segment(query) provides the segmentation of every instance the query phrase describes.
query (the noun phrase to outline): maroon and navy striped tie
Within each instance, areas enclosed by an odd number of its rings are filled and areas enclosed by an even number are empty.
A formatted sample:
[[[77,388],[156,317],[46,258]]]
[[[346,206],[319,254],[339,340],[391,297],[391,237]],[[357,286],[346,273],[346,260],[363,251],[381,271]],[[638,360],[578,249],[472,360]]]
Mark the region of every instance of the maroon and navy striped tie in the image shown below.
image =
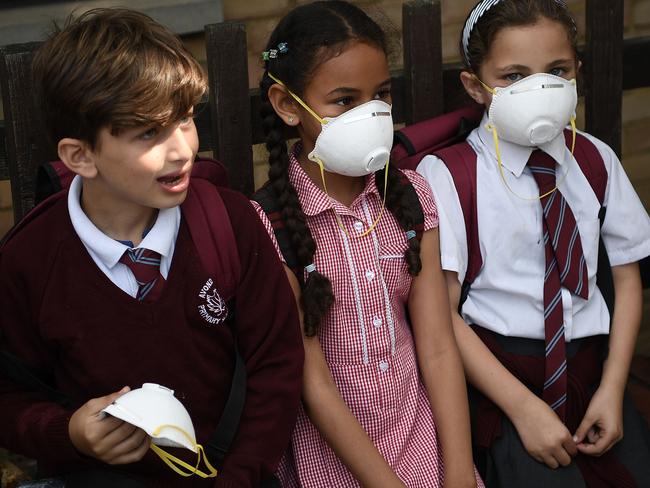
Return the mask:
[[[158,299],[163,289],[165,280],[160,272],[161,255],[154,251],[143,248],[138,248],[134,249],[127,249],[120,259],[120,262],[126,265],[132,272],[139,286],[136,298],[141,301],[146,302],[152,302]]]
[[[556,186],[555,160],[540,150],[534,150],[527,164],[538,184],[540,196],[552,192],[540,199],[543,212],[543,234],[546,262],[544,285],[544,312],[546,353],[543,398],[563,421],[565,419],[567,392],[567,368],[561,286],[584,299],[588,298],[588,282],[587,269],[577,225],[573,214],[565,199],[559,190],[552,191]]]

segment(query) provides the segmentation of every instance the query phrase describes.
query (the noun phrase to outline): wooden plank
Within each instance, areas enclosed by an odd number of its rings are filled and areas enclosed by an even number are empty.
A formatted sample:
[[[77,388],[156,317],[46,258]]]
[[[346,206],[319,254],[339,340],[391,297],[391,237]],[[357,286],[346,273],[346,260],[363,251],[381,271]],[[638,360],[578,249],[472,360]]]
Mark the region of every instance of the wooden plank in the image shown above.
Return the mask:
[[[199,152],[209,152],[213,150],[213,135],[211,129],[211,115],[207,95],[204,100],[199,103],[195,108],[194,114],[194,121],[196,126],[199,139]]]
[[[34,108],[31,69],[31,63],[35,49],[39,46],[39,42],[7,46],[0,48],[0,82],[5,120],[5,136],[8,173],[11,184],[15,222],[34,206],[34,178],[36,166],[47,158],[48,152],[42,132],[38,129],[41,125],[38,117],[38,113]]]
[[[248,195],[254,191],[254,182],[251,128],[251,114],[248,84],[247,48],[245,27],[243,23],[227,22],[205,26],[206,47],[210,93],[210,110],[212,123],[213,145],[213,153],[228,169],[231,187]]]
[[[412,0],[403,5],[403,42],[405,93],[404,101],[405,117],[405,122],[409,124],[427,119],[443,113],[443,98],[441,9],[440,0]]]
[[[8,164],[6,152],[5,138],[5,134],[4,121],[0,121],[0,181],[9,179]]]
[[[627,39],[624,41],[623,58],[623,90],[627,90],[645,87],[650,87],[650,70],[647,64],[650,60],[650,36]]]
[[[617,154],[621,157],[622,123],[623,56],[623,2],[607,0],[587,0],[586,21],[587,29],[585,53],[585,125],[586,131],[608,144]]]

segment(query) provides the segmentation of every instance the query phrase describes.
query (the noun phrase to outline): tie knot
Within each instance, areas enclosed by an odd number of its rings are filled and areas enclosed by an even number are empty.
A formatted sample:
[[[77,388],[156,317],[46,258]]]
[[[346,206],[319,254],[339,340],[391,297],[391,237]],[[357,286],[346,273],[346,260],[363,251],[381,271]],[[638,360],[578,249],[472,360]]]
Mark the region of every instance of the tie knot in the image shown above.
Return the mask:
[[[120,259],[120,263],[124,264],[130,269],[138,284],[137,298],[140,300],[153,301],[160,295],[164,280],[160,274],[161,255],[157,252],[143,248],[138,248],[134,249],[127,249]]]
[[[140,284],[149,282],[158,276],[161,259],[161,255],[154,251],[143,248],[127,249],[120,259],[120,262],[128,267],[132,272],[136,279]]]
[[[160,266],[161,256],[158,252],[144,248],[137,248],[133,249],[127,249],[119,261],[128,266],[131,264],[144,264],[158,267]]]
[[[541,194],[546,193],[554,188],[556,184],[556,175],[555,168],[556,162],[552,157],[540,150],[538,148],[532,152],[527,164],[537,183]]]

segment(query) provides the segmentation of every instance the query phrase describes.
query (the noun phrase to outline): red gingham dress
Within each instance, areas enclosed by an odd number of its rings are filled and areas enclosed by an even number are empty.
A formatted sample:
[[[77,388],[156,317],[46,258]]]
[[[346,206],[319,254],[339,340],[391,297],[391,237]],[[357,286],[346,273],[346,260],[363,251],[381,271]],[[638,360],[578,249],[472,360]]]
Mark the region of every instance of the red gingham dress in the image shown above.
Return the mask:
[[[349,208],[331,199],[310,180],[295,158],[296,147],[290,157],[289,178],[296,190],[317,248],[314,258],[316,268],[331,279],[336,302],[325,318],[318,335],[330,371],[345,402],[394,471],[409,488],[441,488],[443,476],[442,454],[427,393],[419,376],[413,337],[405,317],[405,308],[412,279],[403,256],[407,245],[405,233],[387,209],[373,232],[364,237],[359,237],[378,217],[382,203],[373,175],[366,178],[366,187]],[[360,487],[359,483],[334,453],[301,408],[289,448],[280,465],[278,474],[284,487]],[[435,228],[439,222],[430,188],[424,179],[413,171],[405,171],[419,197],[425,218],[424,230]],[[272,238],[273,232],[264,212],[254,203]],[[334,207],[349,235],[341,230],[333,212]]]

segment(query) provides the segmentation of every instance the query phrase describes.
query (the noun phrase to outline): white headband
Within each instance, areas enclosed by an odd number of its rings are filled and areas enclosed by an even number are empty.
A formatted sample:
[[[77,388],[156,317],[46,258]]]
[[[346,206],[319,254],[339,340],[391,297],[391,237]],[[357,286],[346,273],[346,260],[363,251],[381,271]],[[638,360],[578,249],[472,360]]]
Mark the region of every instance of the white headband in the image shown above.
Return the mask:
[[[491,8],[501,2],[501,0],[482,0],[473,9],[467,19],[463,30],[462,43],[463,51],[467,65],[469,66],[470,62],[468,48],[470,36],[478,20]],[[565,0],[555,0],[559,5],[566,9],[567,5]],[[575,22],[574,27],[575,29]]]

